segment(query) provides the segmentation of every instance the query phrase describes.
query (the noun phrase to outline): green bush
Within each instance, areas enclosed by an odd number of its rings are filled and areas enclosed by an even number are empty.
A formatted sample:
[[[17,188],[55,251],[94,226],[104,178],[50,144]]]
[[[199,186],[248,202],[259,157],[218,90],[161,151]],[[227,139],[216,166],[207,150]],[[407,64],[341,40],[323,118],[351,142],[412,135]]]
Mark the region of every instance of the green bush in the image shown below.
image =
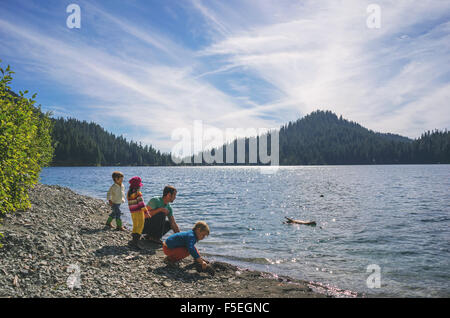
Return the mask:
[[[28,196],[28,190],[37,183],[41,169],[52,161],[53,151],[51,133],[52,126],[49,113],[42,114],[40,107],[34,107],[36,94],[31,98],[23,97],[29,91],[22,92],[18,95],[12,92],[10,86],[13,73],[8,66],[5,70],[0,67],[1,76],[0,83],[0,202],[1,215],[8,213],[29,208],[30,204]]]

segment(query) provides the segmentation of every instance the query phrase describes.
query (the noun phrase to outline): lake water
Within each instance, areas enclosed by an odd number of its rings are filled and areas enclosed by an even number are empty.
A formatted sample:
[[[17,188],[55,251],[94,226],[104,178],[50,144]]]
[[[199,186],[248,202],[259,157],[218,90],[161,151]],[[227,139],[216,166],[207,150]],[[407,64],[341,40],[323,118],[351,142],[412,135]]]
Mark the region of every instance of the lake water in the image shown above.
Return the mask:
[[[106,193],[112,183],[111,174],[116,169],[124,172],[126,189],[128,179],[136,175],[143,179],[142,193],[147,202],[152,196],[161,195],[164,185],[171,184],[178,189],[177,199],[172,203],[175,218],[182,231],[190,229],[197,220],[204,220],[210,225],[211,235],[197,245],[200,253],[213,260],[225,261],[236,265],[330,285],[371,296],[416,297],[450,297],[450,252],[450,165],[377,165],[371,166],[302,166],[282,167],[274,174],[264,174],[259,167],[55,167],[42,169],[41,183],[67,186],[77,192],[106,200]],[[368,288],[367,281],[372,272],[368,271],[368,265],[379,265],[381,288]],[[303,220],[316,220],[317,227],[282,224],[285,216]],[[126,202],[122,207],[125,221],[132,223]]]

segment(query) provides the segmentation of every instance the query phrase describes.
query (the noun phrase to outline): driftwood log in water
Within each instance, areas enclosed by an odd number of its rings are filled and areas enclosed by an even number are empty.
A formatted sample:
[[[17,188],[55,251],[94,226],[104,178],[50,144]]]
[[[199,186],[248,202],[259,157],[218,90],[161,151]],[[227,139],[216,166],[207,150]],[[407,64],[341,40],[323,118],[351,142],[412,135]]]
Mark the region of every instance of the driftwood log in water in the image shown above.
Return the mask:
[[[288,217],[284,217],[288,220],[283,223],[290,224],[300,224],[307,225],[316,226],[316,222],[314,221],[308,221],[296,220]]]

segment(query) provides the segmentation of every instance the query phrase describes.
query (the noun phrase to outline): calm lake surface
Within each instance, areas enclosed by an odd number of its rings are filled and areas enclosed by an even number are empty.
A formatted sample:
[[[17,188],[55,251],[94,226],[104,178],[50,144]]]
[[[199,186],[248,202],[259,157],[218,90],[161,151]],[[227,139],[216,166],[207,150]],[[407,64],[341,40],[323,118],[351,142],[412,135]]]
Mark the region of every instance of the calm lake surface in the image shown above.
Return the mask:
[[[175,218],[182,231],[189,230],[196,221],[203,220],[210,225],[211,235],[197,245],[200,253],[213,260],[225,261],[236,265],[330,285],[371,296],[418,297],[450,297],[450,165],[382,165],[376,166],[303,166],[281,167],[274,174],[263,174],[260,167],[54,167],[42,169],[41,183],[66,186],[79,193],[106,200],[106,193],[112,183],[111,174],[116,169],[126,174],[124,184],[128,190],[128,179],[137,175],[143,179],[144,186],[142,190],[146,203],[152,196],[161,195],[164,185],[171,184],[178,189],[177,199],[172,203]],[[366,270],[371,263],[380,266],[381,288],[368,288],[367,281],[371,273]],[[283,224],[285,216],[303,220],[316,220],[317,227]],[[126,222],[132,223],[126,202],[121,207]]]

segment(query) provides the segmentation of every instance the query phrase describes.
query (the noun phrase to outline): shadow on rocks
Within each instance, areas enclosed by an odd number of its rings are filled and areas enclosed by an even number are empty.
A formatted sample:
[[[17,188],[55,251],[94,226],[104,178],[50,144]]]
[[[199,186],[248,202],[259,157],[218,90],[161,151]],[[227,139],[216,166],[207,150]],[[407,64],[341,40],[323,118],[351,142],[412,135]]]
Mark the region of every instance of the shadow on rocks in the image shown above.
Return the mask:
[[[133,249],[141,254],[148,255],[148,254],[153,255],[156,253],[156,250],[161,249],[161,245],[156,244],[149,241],[144,240],[140,240],[138,244],[138,248]]]
[[[157,275],[166,276],[173,280],[180,281],[187,283],[190,283],[210,278],[212,277],[206,273],[200,273],[195,270],[195,265],[193,264],[185,267],[181,267],[178,265],[166,265],[156,268],[149,268],[148,271],[153,273]]]
[[[97,228],[93,229],[89,228],[82,228],[79,230],[79,234],[81,235],[85,234],[89,235],[96,234],[102,232],[104,232],[110,230],[109,228],[103,227],[101,228]]]
[[[96,256],[100,256],[117,255],[125,255],[130,253],[131,249],[127,246],[115,246],[107,245],[109,246],[104,246],[94,252]]]
[[[136,249],[136,251],[140,253],[142,255],[154,255],[156,254],[156,250],[148,249],[143,249],[139,248],[141,249]]]
[[[185,266],[181,266],[180,264],[169,264],[156,268],[150,268],[148,271],[158,275],[164,275],[169,277],[175,280],[186,282],[193,282],[210,278],[214,276],[227,276],[234,275],[237,269],[235,266],[228,264],[220,262],[209,262],[209,266],[207,270],[201,270],[198,265],[193,262]]]

